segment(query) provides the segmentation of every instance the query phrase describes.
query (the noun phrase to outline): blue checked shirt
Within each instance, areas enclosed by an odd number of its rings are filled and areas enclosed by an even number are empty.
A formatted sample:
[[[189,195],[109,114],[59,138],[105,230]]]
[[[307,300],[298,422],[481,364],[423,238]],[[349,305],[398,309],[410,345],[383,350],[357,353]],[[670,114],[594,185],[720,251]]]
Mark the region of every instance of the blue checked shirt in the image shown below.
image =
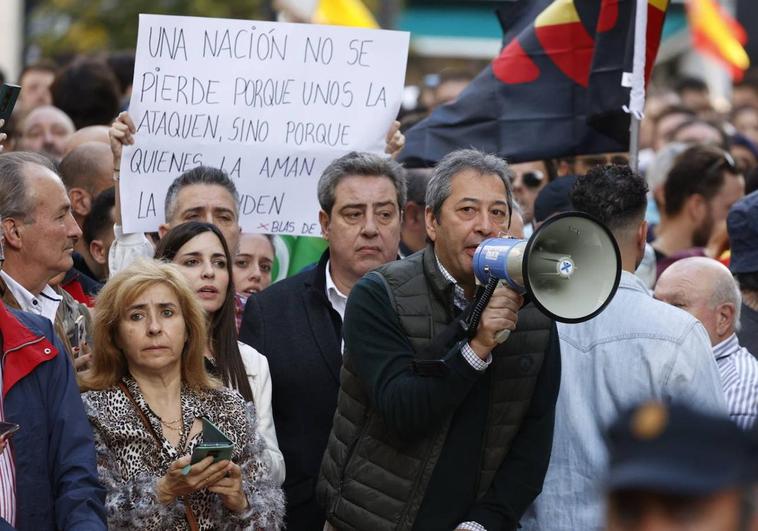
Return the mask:
[[[454,297],[453,304],[460,310],[464,310],[469,302],[465,297],[464,288],[458,284],[454,277],[447,271],[435,255],[437,265],[445,279],[454,285]],[[477,371],[483,371],[492,363],[492,357],[490,352],[486,360],[482,360],[474,351],[470,345],[470,343],[466,343],[461,349],[461,353],[466,361]],[[480,531],[477,529],[472,529],[472,531]]]
[[[438,267],[445,279],[454,284],[454,291],[453,304],[460,310],[465,309],[469,302],[466,298],[463,287],[460,286],[455,279],[444,267],[435,255]],[[484,371],[492,363],[492,356],[490,352],[486,360],[482,360],[471,348],[470,343],[466,343],[461,349],[461,353],[465,360],[477,371]],[[470,521],[459,524],[456,529],[470,531],[486,531],[486,528],[477,522]]]
[[[713,350],[719,370],[730,417],[741,428],[747,430],[751,428],[755,422],[758,415],[758,360],[745,348],[740,346],[736,333],[732,334],[729,338],[714,346]]]

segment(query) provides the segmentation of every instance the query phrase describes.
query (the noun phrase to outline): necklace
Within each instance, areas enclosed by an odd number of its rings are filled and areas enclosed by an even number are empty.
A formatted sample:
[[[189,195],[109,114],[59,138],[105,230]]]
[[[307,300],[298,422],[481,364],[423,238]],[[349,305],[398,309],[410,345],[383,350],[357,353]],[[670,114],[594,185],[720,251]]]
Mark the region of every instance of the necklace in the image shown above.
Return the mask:
[[[158,417],[159,421],[165,426],[171,429],[176,430],[181,429],[182,427],[182,418],[179,418],[175,420],[171,421],[167,421],[162,419],[163,418]]]

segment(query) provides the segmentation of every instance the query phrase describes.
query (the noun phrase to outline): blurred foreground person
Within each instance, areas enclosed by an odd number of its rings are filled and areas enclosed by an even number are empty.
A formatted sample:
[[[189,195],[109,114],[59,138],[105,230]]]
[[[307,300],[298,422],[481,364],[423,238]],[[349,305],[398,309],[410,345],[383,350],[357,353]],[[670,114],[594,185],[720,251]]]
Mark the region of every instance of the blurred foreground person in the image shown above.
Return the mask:
[[[667,405],[657,402],[648,402],[622,415],[609,430],[608,439],[610,463],[607,481],[608,509],[606,530],[612,531],[758,531],[758,521],[755,510],[755,486],[758,481],[755,441],[726,418],[709,416],[680,405]]]
[[[95,432],[99,478],[107,490],[106,508],[109,526],[114,529],[211,529],[223,527],[238,528],[275,529],[281,526],[284,512],[282,491],[271,480],[263,460],[263,443],[257,433],[254,408],[237,393],[224,387],[205,371],[203,354],[207,346],[206,321],[202,307],[182,274],[174,265],[140,260],[110,279],[100,294],[96,316],[95,351],[92,367],[82,381],[84,405]],[[214,461],[211,455],[184,470],[195,447],[204,441],[202,419],[209,420],[234,443],[231,460]]]

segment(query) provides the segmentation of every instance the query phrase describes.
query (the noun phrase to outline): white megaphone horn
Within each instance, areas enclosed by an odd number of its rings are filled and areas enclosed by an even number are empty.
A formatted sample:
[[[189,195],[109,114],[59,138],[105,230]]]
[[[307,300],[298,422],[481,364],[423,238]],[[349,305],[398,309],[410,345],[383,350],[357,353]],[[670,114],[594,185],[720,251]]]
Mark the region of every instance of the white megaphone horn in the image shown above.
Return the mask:
[[[578,212],[564,212],[550,218],[541,225],[528,240],[513,238],[493,238],[483,241],[476,250],[473,259],[473,267],[476,278],[482,284],[491,284],[493,279],[504,282],[514,290],[529,297],[539,310],[554,320],[567,323],[576,323],[588,320],[600,313],[612,299],[618,287],[621,274],[621,257],[615,238],[605,226],[586,213]],[[497,338],[501,342],[508,338],[509,331],[505,329]]]

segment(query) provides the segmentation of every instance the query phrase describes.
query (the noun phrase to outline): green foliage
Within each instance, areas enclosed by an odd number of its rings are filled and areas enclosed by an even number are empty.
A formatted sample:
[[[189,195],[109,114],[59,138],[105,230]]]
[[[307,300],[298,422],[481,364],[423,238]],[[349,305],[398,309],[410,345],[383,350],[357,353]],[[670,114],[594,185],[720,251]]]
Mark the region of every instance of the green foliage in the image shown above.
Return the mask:
[[[132,49],[136,46],[139,13],[247,19],[259,19],[268,17],[265,0],[40,0],[32,12],[30,44],[39,46],[42,55],[48,57],[58,57],[76,53],[94,53],[112,50]]]

